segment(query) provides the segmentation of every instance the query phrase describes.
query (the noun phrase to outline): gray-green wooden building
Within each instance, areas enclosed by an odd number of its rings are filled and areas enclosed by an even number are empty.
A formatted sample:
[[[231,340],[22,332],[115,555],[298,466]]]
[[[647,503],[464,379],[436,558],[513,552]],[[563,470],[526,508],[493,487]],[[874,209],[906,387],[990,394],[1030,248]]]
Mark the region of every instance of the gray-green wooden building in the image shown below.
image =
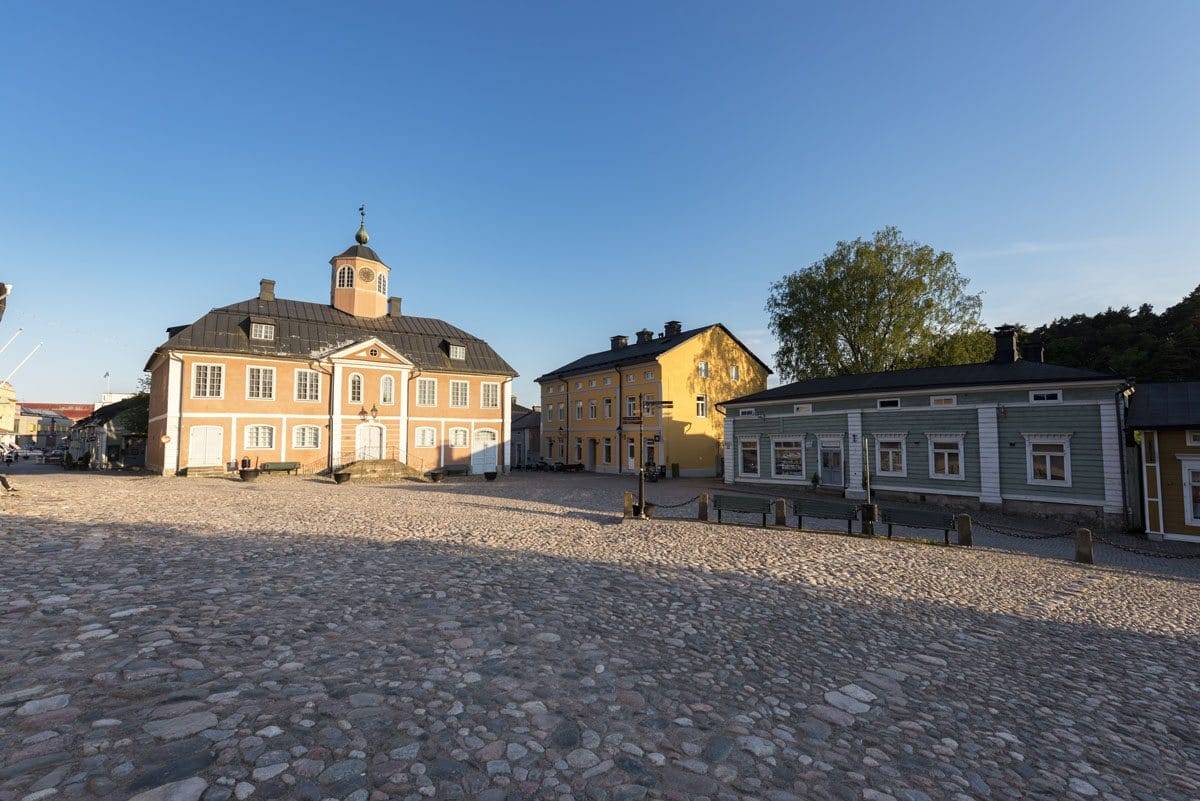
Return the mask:
[[[1017,350],[1017,332],[1006,326],[997,330],[995,358],[986,363],[896,371],[800,381],[726,402],[724,483],[833,487],[852,499],[865,499],[867,491],[928,499],[941,497],[1019,512],[1082,512],[1104,517],[1112,525],[1124,525],[1128,507],[1122,434],[1127,381],[1110,374],[1044,363],[1040,345]]]

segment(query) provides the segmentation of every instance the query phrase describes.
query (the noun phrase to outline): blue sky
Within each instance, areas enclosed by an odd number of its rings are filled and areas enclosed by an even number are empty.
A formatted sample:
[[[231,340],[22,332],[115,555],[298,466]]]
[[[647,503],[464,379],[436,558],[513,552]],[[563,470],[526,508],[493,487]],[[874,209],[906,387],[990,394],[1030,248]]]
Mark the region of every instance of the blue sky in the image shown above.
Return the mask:
[[[444,318],[489,341],[519,372],[517,398],[532,403],[538,374],[606,345],[610,336],[681,319],[685,327],[722,321],[770,364],[775,350],[764,306],[771,282],[820,258],[838,242],[896,224],[907,237],[950,251],[984,301],[984,321],[1039,324],[1060,316],[1149,301],[1160,311],[1200,284],[1200,3],[443,3],[71,3],[7,4],[0,33],[0,280],[15,284],[0,339],[25,331],[0,357],[1,379],[41,340],[45,343],[12,380],[22,401],[91,401],[106,388],[131,391],[168,325],[189,323],[211,308],[256,295],[259,277],[274,278],[280,297],[328,302],[328,259],[352,243],[359,203],[366,202],[371,243],[393,270],[391,284],[409,314]]]

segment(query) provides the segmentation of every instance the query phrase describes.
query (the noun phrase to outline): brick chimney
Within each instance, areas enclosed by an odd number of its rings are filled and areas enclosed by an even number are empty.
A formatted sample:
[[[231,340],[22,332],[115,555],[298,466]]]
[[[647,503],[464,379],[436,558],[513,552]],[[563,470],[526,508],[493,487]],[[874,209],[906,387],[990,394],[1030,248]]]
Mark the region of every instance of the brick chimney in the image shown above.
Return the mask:
[[[1044,362],[1044,344],[1037,341],[1021,345],[1021,356],[1022,360],[1036,363],[1040,363]]]
[[[1013,364],[1019,358],[1017,348],[1017,332],[1014,327],[1005,325],[996,328],[994,334],[996,343],[995,352],[992,362],[999,364]]]
[[[387,315],[393,318],[397,318],[401,317],[401,298],[392,296],[388,298],[388,310]]]
[[[624,335],[617,335],[610,337],[610,349],[614,351],[627,347],[628,343],[628,337]]]
[[[260,279],[260,290],[258,299],[264,301],[275,301],[275,286],[276,282],[272,279]]]
[[[646,329],[642,329],[636,333],[637,338],[636,343],[641,344],[647,343],[653,341],[654,335],[653,331]]]
[[[680,334],[682,329],[680,321],[673,320],[671,321],[667,321],[664,326],[664,337],[671,337]]]

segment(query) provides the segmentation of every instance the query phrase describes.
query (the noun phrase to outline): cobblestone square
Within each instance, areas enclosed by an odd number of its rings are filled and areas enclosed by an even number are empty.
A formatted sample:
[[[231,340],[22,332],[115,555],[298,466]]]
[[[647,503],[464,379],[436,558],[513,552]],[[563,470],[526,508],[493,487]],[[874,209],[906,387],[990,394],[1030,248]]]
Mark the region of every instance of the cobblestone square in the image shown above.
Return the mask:
[[[621,494],[631,483],[617,478],[535,473],[428,484],[269,476],[255,482],[41,472],[13,477],[20,491],[0,499],[0,800],[89,799],[180,801],[239,799],[635,801],[642,798],[885,801],[1016,799],[1200,799],[1200,582],[1192,576],[1069,562],[982,547],[965,549],[673,520],[621,521]]]

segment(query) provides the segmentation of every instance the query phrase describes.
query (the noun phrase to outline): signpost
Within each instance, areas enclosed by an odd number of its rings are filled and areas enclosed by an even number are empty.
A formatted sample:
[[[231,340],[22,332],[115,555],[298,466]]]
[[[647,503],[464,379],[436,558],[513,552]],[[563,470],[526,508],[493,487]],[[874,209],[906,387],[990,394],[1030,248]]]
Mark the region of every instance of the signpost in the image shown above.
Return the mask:
[[[645,465],[642,435],[643,415],[627,416],[621,418],[622,425],[635,425],[639,427],[638,456],[639,463],[638,474],[638,517],[646,519],[645,496]],[[648,409],[656,408],[661,409],[673,409],[673,402],[668,400],[652,401],[643,400],[643,396],[639,394],[639,408],[644,412]]]

